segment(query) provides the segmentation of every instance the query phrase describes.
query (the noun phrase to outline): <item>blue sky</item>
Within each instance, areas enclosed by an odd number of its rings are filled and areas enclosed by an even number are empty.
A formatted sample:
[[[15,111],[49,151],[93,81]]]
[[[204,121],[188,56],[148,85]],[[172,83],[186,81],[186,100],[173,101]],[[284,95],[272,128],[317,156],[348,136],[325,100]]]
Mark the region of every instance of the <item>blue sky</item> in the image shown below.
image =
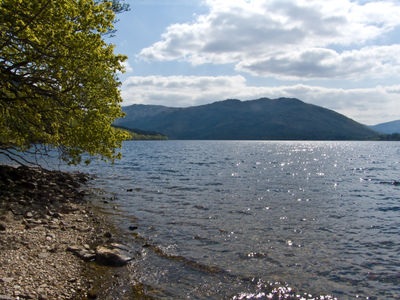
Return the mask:
[[[382,0],[378,1],[356,0],[134,0],[129,0],[131,11],[118,15],[117,35],[110,41],[116,45],[116,52],[128,55],[126,73],[121,76],[123,105],[138,104],[153,104],[180,107],[205,104],[230,98],[245,100],[261,98],[295,97],[309,103],[332,109],[358,121],[370,125],[400,119],[400,1]]]

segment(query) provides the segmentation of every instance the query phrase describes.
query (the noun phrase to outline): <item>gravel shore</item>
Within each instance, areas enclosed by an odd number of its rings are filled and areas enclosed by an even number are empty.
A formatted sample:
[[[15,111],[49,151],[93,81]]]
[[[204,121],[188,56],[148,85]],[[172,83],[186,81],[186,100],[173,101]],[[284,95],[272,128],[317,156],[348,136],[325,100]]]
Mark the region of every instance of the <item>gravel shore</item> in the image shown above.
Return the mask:
[[[0,299],[95,299],[106,292],[108,283],[113,281],[113,277],[118,277],[118,268],[107,267],[107,265],[122,265],[132,259],[113,239],[114,232],[102,215],[94,211],[89,203],[84,200],[87,192],[84,188],[88,177],[80,172],[75,174],[21,167],[0,166]],[[97,260],[103,262],[98,265]]]

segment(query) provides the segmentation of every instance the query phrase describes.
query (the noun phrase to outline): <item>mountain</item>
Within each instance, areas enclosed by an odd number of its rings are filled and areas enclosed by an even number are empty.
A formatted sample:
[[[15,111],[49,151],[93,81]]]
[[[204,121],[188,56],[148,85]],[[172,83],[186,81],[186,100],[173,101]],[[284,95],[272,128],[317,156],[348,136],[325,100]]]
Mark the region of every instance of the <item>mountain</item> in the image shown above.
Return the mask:
[[[230,99],[205,105],[182,108],[178,108],[150,105],[134,105],[123,107],[126,117],[117,121],[116,125],[131,128],[160,132],[170,139],[255,140],[336,140],[367,139],[377,134],[369,128],[333,111],[315,105],[307,104],[297,99],[291,98],[284,98],[274,99],[262,98],[257,100],[243,101]]]
[[[368,126],[372,129],[380,133],[387,134],[400,133],[400,120],[396,120],[396,121],[387,122],[379,124],[372,126]]]

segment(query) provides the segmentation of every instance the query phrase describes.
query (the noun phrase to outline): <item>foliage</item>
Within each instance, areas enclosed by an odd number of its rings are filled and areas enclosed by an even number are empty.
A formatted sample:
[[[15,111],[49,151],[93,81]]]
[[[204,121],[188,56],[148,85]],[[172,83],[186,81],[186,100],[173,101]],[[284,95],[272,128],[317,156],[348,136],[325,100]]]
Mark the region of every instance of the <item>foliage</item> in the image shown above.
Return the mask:
[[[130,140],[168,140],[168,137],[157,132],[151,131],[145,131],[137,129],[132,129],[122,126],[120,126],[112,125],[116,128],[127,131],[130,135],[129,141]]]
[[[123,71],[122,63],[127,57],[114,54],[114,46],[104,41],[103,36],[112,30],[116,12],[128,9],[117,5],[120,1],[66,0],[0,0],[0,152],[9,156],[16,152],[9,150],[25,151],[39,143],[58,148],[62,160],[75,164],[81,162],[81,155],[86,152],[92,155],[96,155],[105,160],[113,160],[120,157],[118,149],[124,139],[129,138],[126,132],[114,129],[111,125],[114,119],[124,116],[121,111],[118,73]]]
[[[145,140],[143,141],[150,140],[168,140],[168,137],[160,134],[154,135],[146,135],[133,132],[130,134],[132,135],[131,140]]]
[[[111,3],[112,10],[116,13],[119,13],[130,10],[129,9],[129,4],[124,2],[124,0],[112,0]],[[102,0],[102,2],[107,2],[107,0]]]

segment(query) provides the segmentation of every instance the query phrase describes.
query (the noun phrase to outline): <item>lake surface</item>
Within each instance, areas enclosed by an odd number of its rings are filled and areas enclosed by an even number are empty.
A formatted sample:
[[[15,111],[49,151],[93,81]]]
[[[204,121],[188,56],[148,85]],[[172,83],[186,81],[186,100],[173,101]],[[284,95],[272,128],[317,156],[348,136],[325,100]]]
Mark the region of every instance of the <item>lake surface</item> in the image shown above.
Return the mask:
[[[146,241],[140,257],[134,262],[135,275],[144,285],[149,286],[148,293],[158,299],[267,299],[276,282],[281,284],[280,290],[273,293],[285,295],[314,295],[305,297],[351,299],[356,297],[374,299],[400,299],[400,142],[319,142],[289,141],[285,142],[231,141],[163,141],[159,142],[128,142],[124,144],[124,158],[113,165],[93,164],[88,169],[98,175],[94,184],[106,190],[117,208],[112,210],[110,203],[102,206],[113,215],[121,231],[130,234],[128,227],[135,224],[138,228],[132,239],[132,248],[136,241]]]

